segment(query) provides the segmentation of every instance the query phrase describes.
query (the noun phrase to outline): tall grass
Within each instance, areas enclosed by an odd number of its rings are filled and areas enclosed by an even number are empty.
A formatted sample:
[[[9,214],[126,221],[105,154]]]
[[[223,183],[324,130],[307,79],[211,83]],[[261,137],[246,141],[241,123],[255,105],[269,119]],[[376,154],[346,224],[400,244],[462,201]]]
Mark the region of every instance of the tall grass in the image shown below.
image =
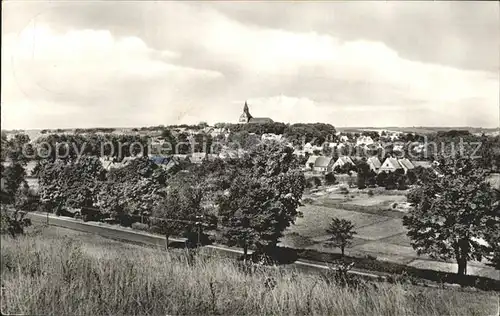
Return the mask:
[[[116,243],[100,244],[79,241],[71,237],[36,235],[17,238],[1,237],[1,274],[2,282],[1,305],[3,314],[62,315],[145,315],[266,314],[301,315],[305,314],[332,315],[482,315],[494,314],[497,300],[491,293],[431,289],[381,283],[371,283],[361,287],[342,287],[319,276],[300,274],[294,271],[276,268],[260,268],[250,273],[231,259],[215,258],[203,251],[195,254],[180,250],[161,251]]]

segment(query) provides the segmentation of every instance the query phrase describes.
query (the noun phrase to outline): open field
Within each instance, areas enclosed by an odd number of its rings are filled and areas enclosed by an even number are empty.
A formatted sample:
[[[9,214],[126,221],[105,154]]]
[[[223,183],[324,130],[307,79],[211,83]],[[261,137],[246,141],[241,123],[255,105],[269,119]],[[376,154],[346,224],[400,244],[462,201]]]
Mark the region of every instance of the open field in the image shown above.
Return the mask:
[[[232,260],[205,256],[203,252],[191,255],[184,251],[174,250],[163,252],[148,248],[120,243],[92,235],[59,228],[49,227],[38,233],[14,239],[3,236],[1,246],[1,266],[2,286],[1,307],[3,313],[61,315],[145,315],[188,314],[192,315],[209,314],[274,314],[298,315],[309,314],[332,315],[493,315],[497,306],[496,294],[479,291],[475,292],[456,289],[433,289],[410,285],[364,282],[358,287],[342,287],[320,275],[306,275],[277,268],[258,268],[253,272],[246,272]]]
[[[374,195],[370,197],[363,191],[355,189],[347,194],[340,194],[337,188],[333,186],[320,189],[323,194],[318,195],[312,194],[305,195],[313,200],[299,209],[304,216],[297,219],[294,225],[288,228],[281,240],[283,246],[307,249],[312,249],[324,252],[340,253],[340,249],[331,247],[328,243],[329,236],[326,232],[331,219],[335,217],[353,221],[356,233],[350,247],[346,248],[346,255],[359,257],[368,255],[373,256],[380,260],[393,262],[417,267],[449,272],[458,270],[454,262],[438,262],[426,256],[418,256],[411,246],[410,241],[406,234],[406,230],[402,223],[404,212],[402,208],[406,203],[406,196],[397,194],[386,194],[382,191],[375,191]],[[484,276],[499,279],[498,272],[483,263],[471,262],[471,268],[469,274]],[[293,238],[289,238],[288,234],[294,234]]]
[[[318,237],[326,234],[325,230],[328,228],[331,218],[336,217],[346,219],[352,221],[355,225],[356,228],[362,227],[383,221],[389,220],[391,219],[387,217],[374,215],[328,207],[315,205],[307,205],[299,208],[299,209],[303,214],[303,218],[297,218],[295,225],[292,226],[290,230],[298,233],[304,236],[311,237]]]

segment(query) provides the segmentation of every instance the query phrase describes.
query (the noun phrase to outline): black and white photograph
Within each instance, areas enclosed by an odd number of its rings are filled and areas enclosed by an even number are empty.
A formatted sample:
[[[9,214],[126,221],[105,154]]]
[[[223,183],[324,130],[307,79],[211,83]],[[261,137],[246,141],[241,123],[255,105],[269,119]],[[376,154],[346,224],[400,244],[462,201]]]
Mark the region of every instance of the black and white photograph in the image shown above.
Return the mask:
[[[2,2],[1,77],[1,114],[0,311],[2,315],[183,315],[434,315],[500,316],[500,1],[228,1],[6,0]]]

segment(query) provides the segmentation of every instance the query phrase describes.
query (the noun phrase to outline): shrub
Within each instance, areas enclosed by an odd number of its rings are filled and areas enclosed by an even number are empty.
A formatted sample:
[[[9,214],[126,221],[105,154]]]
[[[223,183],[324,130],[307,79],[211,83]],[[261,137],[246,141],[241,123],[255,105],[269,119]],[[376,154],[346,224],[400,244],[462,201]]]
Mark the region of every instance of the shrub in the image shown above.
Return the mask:
[[[346,194],[346,196],[349,192],[348,188],[344,187],[341,187],[339,190],[339,192],[342,194]]]
[[[302,201],[303,204],[311,204],[315,201],[311,198],[307,197],[305,198],[303,198]]]
[[[321,184],[321,179],[318,177],[313,177],[312,180],[314,184],[315,187],[317,187],[321,186],[322,182]]]
[[[136,222],[132,224],[131,227],[133,229],[144,231],[150,231],[149,225],[137,222]]]
[[[367,194],[369,197],[373,197],[374,195],[373,191],[372,190],[368,190]]]
[[[336,183],[336,179],[333,173],[330,172],[325,175],[325,183],[328,185],[334,184]]]

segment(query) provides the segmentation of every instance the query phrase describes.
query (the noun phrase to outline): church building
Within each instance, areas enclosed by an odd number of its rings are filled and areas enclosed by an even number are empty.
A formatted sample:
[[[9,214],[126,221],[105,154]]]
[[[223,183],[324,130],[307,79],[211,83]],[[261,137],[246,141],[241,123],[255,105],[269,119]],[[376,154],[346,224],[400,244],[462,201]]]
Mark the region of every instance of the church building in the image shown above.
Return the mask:
[[[243,114],[240,116],[239,121],[240,124],[253,123],[258,123],[262,124],[267,123],[273,123],[273,121],[271,118],[261,117],[252,117],[249,111],[249,110],[248,106],[246,101],[243,110]]]

